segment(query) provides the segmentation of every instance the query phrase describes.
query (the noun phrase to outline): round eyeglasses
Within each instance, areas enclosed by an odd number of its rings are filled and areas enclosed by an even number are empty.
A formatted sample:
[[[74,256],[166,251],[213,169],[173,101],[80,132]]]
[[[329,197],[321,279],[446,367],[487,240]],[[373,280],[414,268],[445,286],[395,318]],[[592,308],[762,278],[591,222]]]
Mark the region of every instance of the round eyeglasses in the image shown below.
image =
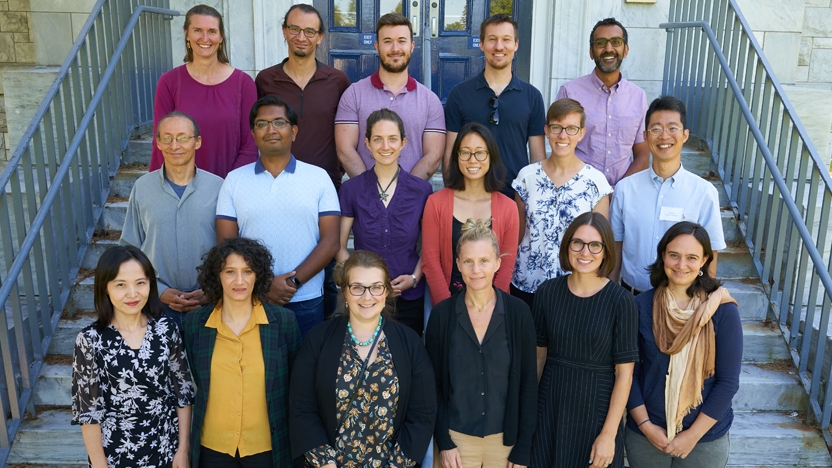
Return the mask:
[[[565,131],[567,135],[573,136],[577,135],[580,131],[582,127],[576,126],[567,126],[565,127],[558,124],[549,124],[548,126],[550,133],[554,135],[558,135]]]
[[[461,150],[463,151],[458,151],[458,156],[461,161],[469,161],[473,157],[478,161],[482,162],[486,160],[489,156],[489,152],[484,150],[473,152],[465,150]]]
[[[580,252],[584,249],[584,245],[588,247],[590,253],[595,254],[601,253],[605,245],[604,243],[596,241],[589,242],[585,242],[579,239],[572,239],[569,244],[570,249],[574,252]]]

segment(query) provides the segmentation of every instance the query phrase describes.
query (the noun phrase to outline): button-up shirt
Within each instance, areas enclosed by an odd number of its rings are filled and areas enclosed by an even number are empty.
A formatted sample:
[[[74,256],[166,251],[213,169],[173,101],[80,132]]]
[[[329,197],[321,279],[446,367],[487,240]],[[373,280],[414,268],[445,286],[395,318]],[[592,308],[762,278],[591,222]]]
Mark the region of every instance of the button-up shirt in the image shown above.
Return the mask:
[[[556,99],[569,98],[577,100],[584,108],[586,116],[586,134],[576,147],[575,153],[583,161],[593,166],[604,174],[610,185],[615,186],[630,166],[633,145],[644,141],[645,117],[647,107],[646,94],[641,88],[621,77],[618,83],[608,89],[594,71],[589,74],[575,79],[564,84],[558,92]]]
[[[623,242],[621,279],[636,289],[645,291],[651,288],[647,267],[656,261],[658,243],[667,230],[679,221],[690,221],[702,225],[709,234],[712,249],[716,251],[726,248],[722,226],[717,190],[711,183],[687,171],[680,165],[679,171],[667,179],[663,179],[656,174],[651,167],[620,181],[614,192],[610,215],[615,241]]]

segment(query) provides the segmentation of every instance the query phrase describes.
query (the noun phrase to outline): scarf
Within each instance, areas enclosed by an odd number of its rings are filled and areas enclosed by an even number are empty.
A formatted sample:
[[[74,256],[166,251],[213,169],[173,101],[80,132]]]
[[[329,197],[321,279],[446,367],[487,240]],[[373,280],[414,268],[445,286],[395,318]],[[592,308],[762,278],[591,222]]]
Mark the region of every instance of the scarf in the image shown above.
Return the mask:
[[[725,288],[719,288],[707,297],[703,294],[692,299],[689,305],[689,310],[681,310],[665,284],[657,288],[653,301],[653,331],[656,344],[662,353],[670,355],[670,361],[665,391],[665,409],[668,441],[672,441],[677,433],[682,431],[683,418],[702,403],[702,392],[705,380],[714,375],[715,365],[715,332],[712,317],[720,305],[726,303],[736,303]]]

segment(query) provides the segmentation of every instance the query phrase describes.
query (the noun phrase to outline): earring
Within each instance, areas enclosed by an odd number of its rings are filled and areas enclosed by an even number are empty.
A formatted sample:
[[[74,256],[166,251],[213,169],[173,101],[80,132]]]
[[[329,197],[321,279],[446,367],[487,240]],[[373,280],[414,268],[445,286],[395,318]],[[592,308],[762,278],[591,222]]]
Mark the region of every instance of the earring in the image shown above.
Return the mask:
[[[189,41],[186,41],[186,49],[191,50],[191,46]]]
[[[700,269],[698,275],[699,277],[703,276],[703,271],[701,270]]]
[[[218,50],[222,50],[222,44],[221,42],[218,46]]]

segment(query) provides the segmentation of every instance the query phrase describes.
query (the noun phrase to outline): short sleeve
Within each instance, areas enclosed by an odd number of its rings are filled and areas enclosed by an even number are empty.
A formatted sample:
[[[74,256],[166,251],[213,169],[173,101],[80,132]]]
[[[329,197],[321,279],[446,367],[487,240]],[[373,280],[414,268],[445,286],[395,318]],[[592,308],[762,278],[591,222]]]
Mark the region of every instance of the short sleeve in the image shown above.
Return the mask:
[[[446,129],[445,122],[445,114],[441,102],[435,94],[426,88],[424,89],[428,94],[428,114],[425,126],[425,132],[434,132],[445,133]]]
[[[338,109],[335,118],[335,124],[358,124],[358,105],[356,97],[356,85],[354,84],[348,87],[343,93],[339,102]]]
[[[352,189],[358,184],[358,178],[352,178],[343,183],[339,194],[338,192],[341,216],[355,218],[355,211],[353,211],[355,190]]]
[[[708,195],[702,204],[702,213],[700,222],[709,234],[712,249],[718,251],[726,248],[726,243],[724,239],[724,235],[719,205],[718,192],[709,182],[704,182],[708,184],[706,195]]]
[[[319,200],[318,212],[319,216],[340,215],[340,205],[337,193],[331,180],[328,176],[321,179],[322,187],[321,196]]]
[[[531,111],[528,122],[527,135],[530,136],[539,136],[544,134],[544,128],[547,122],[545,116],[546,112],[542,96],[539,90],[533,86],[529,84],[532,102],[530,104]]]
[[[560,87],[556,96],[555,101],[560,100],[558,99],[568,98],[568,92],[566,87],[565,84]]]
[[[157,323],[166,325],[165,331],[167,335],[169,348],[170,372],[170,384],[177,403],[178,408],[193,405],[194,403],[195,388],[191,379],[191,374],[189,364],[183,342],[177,329],[175,324],[170,320],[163,317]]]
[[[237,220],[237,213],[233,201],[232,193],[235,180],[233,174],[229,174],[222,185],[218,195],[216,213],[216,218],[221,219],[230,220],[236,222]]]
[[[639,356],[638,349],[638,311],[633,296],[621,288],[617,288],[619,293],[616,302],[617,302],[613,343],[613,364],[619,364],[628,363],[637,361]]]
[[[624,181],[618,182],[618,184],[612,198],[612,202],[610,210],[610,222],[612,229],[615,242],[623,242],[625,233],[623,215],[623,206],[624,200],[623,189]]]
[[[461,106],[459,100],[459,92],[457,87],[454,87],[449,94],[444,110],[446,130],[453,132],[459,132],[463,123],[463,118],[461,110]]]
[[[104,420],[105,408],[104,399],[100,392],[100,384],[92,345],[86,331],[82,331],[77,336],[75,346],[73,362],[72,391],[71,407],[72,411],[72,425],[99,424]]]
[[[528,204],[529,193],[526,184],[526,170],[521,170],[517,177],[514,180],[511,185],[520,198],[524,203]]]
[[[640,120],[638,129],[635,135],[633,145],[644,142],[644,135],[646,128],[646,124],[645,120],[648,107],[646,93],[640,88],[637,89],[641,91],[642,109],[641,115],[642,117]]]

